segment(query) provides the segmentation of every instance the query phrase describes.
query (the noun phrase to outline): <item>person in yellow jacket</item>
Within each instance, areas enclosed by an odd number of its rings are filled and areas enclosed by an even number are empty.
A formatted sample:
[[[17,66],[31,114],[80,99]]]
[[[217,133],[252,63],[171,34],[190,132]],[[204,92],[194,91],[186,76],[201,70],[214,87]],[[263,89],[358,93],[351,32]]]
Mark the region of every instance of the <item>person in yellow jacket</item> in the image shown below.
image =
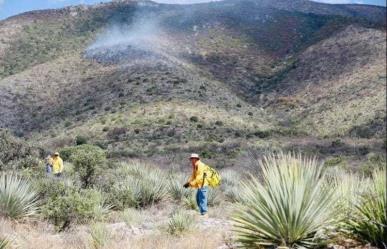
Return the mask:
[[[63,161],[61,157],[60,157],[58,152],[55,152],[52,158],[52,164],[53,172],[54,176],[59,177],[62,175],[63,169]]]
[[[206,215],[208,210],[207,204],[208,200],[208,182],[206,178],[206,174],[205,171],[206,165],[202,162],[201,161],[198,154],[191,154],[190,159],[192,167],[192,174],[188,181],[188,182],[183,185],[184,189],[189,187],[197,189],[196,197],[196,201],[201,215]]]

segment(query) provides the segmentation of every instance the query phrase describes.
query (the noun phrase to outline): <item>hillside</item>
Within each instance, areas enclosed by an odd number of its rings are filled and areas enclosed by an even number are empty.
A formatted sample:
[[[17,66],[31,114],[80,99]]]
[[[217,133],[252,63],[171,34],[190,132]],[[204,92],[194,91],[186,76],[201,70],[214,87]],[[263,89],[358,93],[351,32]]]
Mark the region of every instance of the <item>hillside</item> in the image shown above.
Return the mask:
[[[52,150],[73,144],[77,136],[85,137],[88,141],[108,150],[111,157],[147,157],[157,155],[184,154],[196,149],[217,162],[225,155],[232,160],[220,163],[228,167],[243,158],[247,150],[264,150],[276,148],[293,149],[304,148],[306,142],[309,151],[320,153],[324,157],[341,154],[349,148],[356,148],[343,154],[350,157],[359,157],[358,150],[379,153],[383,148],[386,121],[385,62],[385,8],[359,5],[330,5],[306,1],[230,1],[183,6],[158,4],[146,1],[123,1],[92,6],[76,6],[63,9],[29,12],[0,22],[0,110],[1,114],[0,127],[11,130],[14,134],[48,150]],[[331,148],[331,142],[342,139],[341,148]]]

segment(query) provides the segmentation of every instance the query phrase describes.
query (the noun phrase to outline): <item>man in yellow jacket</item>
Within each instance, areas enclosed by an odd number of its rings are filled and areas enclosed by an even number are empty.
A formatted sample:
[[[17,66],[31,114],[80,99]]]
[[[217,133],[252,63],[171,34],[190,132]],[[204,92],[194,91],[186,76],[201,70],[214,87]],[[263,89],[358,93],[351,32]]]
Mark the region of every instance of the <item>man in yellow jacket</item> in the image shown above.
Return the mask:
[[[207,204],[208,198],[208,182],[206,178],[206,172],[205,174],[206,165],[202,162],[201,162],[198,154],[191,154],[190,159],[192,167],[192,174],[188,182],[184,184],[184,188],[188,188],[189,187],[197,189],[196,197],[196,201],[201,215],[206,215],[208,210]]]
[[[63,169],[63,161],[61,157],[60,157],[58,152],[55,152],[51,160],[52,160],[52,167],[54,176],[59,177],[62,175]]]

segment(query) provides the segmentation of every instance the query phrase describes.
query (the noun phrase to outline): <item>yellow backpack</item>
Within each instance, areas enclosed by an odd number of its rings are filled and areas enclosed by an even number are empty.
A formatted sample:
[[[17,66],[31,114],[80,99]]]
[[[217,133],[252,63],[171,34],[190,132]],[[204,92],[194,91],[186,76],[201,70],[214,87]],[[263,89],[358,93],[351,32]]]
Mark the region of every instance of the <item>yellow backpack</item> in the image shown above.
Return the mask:
[[[205,177],[207,180],[210,187],[218,187],[221,183],[221,177],[219,173],[214,169],[211,167],[207,165],[206,164],[205,173]]]

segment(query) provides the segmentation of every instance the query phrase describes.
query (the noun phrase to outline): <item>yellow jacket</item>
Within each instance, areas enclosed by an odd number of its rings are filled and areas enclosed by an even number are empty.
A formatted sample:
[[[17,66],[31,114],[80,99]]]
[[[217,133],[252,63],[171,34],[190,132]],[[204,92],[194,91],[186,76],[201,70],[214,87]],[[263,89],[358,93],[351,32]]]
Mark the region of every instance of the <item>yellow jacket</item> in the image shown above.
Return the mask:
[[[53,174],[60,173],[62,173],[63,169],[63,160],[58,156],[56,157],[54,157],[50,160],[52,160],[51,163],[53,167]]]
[[[208,182],[206,178],[204,179],[204,183],[203,185],[203,181],[205,170],[207,166],[199,160],[196,163],[191,176],[188,182],[189,182],[190,187],[195,188],[201,188],[205,186],[208,186]]]

